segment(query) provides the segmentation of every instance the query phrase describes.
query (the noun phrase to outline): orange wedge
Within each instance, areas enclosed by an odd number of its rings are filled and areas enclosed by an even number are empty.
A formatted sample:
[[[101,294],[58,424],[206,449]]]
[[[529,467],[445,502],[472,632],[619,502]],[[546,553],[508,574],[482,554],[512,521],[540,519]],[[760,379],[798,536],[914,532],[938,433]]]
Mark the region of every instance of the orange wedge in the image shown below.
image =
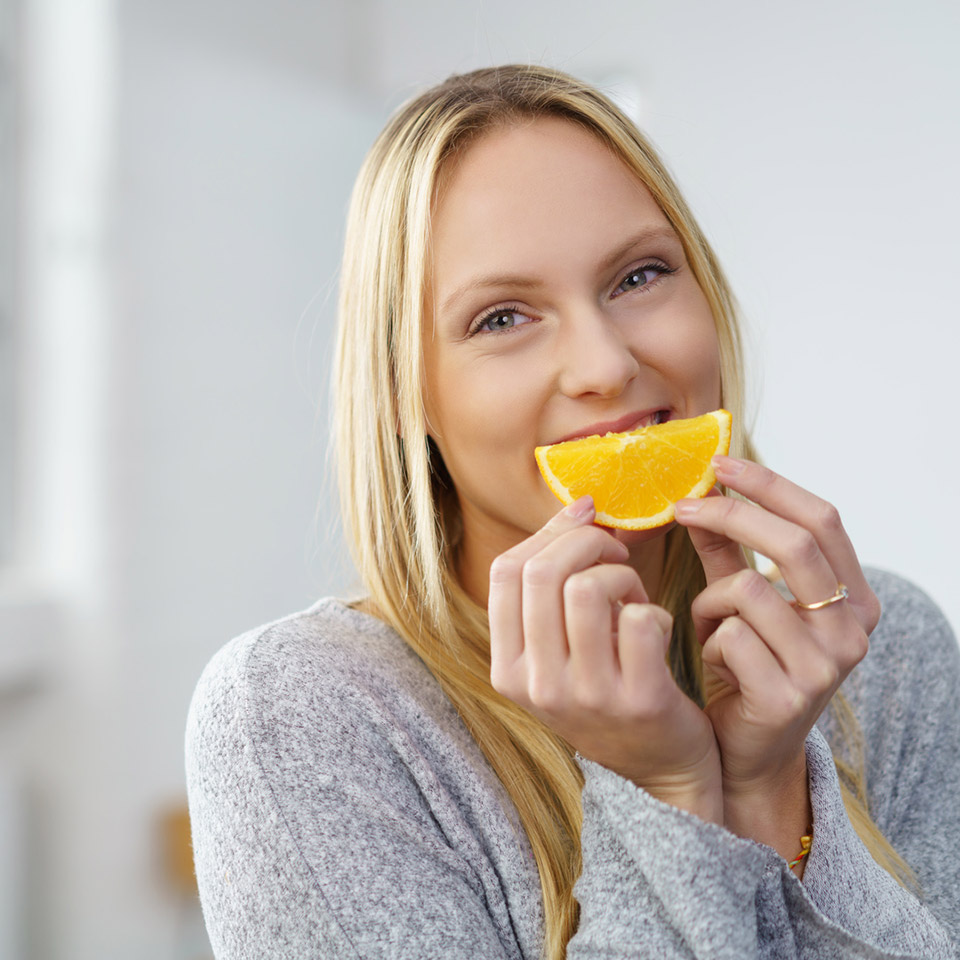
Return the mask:
[[[654,528],[674,520],[674,505],[680,499],[705,496],[717,481],[710,463],[712,456],[729,452],[732,417],[728,411],[721,409],[695,418],[669,421],[628,432],[593,436],[535,448],[535,455],[540,471],[551,490],[566,505],[586,494],[593,496],[597,523],[609,527],[638,530]]]

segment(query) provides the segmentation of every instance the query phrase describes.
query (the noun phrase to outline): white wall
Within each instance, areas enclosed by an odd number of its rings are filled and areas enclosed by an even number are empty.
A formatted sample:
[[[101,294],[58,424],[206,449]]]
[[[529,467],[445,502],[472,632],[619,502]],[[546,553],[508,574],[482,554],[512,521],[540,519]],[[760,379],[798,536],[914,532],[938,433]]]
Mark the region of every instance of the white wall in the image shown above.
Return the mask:
[[[951,478],[960,472],[950,421],[958,337],[953,283],[958,255],[960,136],[955,119],[960,77],[955,55],[960,26],[954,5],[920,0],[909,11],[883,3],[639,2],[551,3],[348,2],[304,4],[289,0],[131,0],[119,6],[109,305],[94,327],[106,336],[97,480],[105,512],[98,617],[68,616],[67,653],[46,694],[47,716],[38,739],[36,824],[51,831],[35,854],[45,879],[31,913],[44,920],[35,955],[61,960],[195,958],[195,920],[162,885],[157,868],[156,815],[182,796],[182,730],[189,696],[204,662],[230,635],[351,585],[337,542],[315,534],[314,512],[324,486],[324,397],[334,280],[347,192],[364,151],[390,109],[417,85],[455,71],[504,60],[538,59],[600,81],[619,75],[639,91],[641,119],[670,162],[740,292],[752,333],[760,447],[770,465],[839,504],[863,560],[899,570],[924,585],[960,624],[947,547],[960,531],[948,504]],[[103,664],[99,671],[83,670],[84,655]],[[334,515],[324,502],[320,527]]]

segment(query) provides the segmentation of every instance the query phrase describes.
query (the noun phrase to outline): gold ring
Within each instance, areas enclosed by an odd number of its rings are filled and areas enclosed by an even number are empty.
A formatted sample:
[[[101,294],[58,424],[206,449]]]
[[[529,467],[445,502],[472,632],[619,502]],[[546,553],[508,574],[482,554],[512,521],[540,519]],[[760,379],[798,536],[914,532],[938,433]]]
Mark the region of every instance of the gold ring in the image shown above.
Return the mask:
[[[808,611],[817,610],[846,599],[849,594],[848,588],[843,583],[838,583],[837,589],[834,595],[824,600],[808,604],[795,599],[795,605],[800,608]]]

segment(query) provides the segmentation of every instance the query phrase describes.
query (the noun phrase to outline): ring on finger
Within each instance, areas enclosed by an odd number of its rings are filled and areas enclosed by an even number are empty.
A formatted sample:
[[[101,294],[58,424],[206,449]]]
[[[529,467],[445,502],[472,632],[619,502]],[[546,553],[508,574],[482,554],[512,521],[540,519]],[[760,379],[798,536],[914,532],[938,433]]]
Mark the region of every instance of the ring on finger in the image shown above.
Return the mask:
[[[838,583],[836,591],[833,595],[823,600],[812,603],[804,603],[798,600],[794,600],[794,605],[799,608],[809,611],[817,610],[828,606],[846,599],[849,595],[849,590],[844,584]]]

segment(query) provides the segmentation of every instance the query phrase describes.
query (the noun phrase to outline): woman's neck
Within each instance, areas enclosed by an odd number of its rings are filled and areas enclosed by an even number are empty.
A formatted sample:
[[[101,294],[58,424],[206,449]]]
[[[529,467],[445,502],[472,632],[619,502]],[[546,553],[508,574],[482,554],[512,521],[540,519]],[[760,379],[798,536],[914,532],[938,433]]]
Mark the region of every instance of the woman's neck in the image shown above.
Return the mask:
[[[466,528],[457,549],[456,562],[458,579],[466,592],[477,604],[485,608],[488,600],[490,566],[495,558],[507,548],[501,543],[494,543],[491,538],[482,533],[470,535]],[[665,560],[666,536],[662,534],[639,543],[629,544],[629,532],[625,538],[630,549],[630,564],[637,572],[651,601],[656,603],[659,596]]]

